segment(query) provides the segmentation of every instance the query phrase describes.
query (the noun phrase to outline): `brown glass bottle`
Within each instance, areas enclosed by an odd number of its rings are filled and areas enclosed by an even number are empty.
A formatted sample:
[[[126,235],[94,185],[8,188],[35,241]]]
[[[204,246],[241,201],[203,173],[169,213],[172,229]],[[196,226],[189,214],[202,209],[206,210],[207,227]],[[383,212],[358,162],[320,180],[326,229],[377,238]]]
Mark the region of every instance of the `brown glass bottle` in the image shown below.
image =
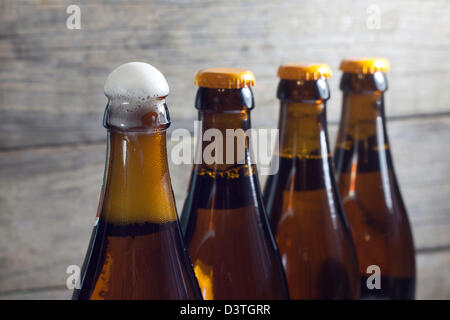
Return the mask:
[[[166,129],[170,125],[169,116],[164,96],[147,96],[137,101],[121,98],[109,100],[105,113],[104,124],[108,131],[108,146],[104,185],[97,220],[82,270],[81,288],[74,291],[73,299],[201,299],[201,294],[182,237],[178,221],[168,168],[166,153]],[[132,71],[146,72],[147,66],[127,64],[120,67],[124,76],[140,77]]]
[[[227,163],[226,159],[228,150],[224,148],[223,154],[209,165],[203,158],[200,164],[195,164],[192,172],[188,195],[183,209],[182,222],[183,232],[204,299],[288,299],[288,293],[280,258],[265,215],[255,163],[251,163],[247,139],[244,151],[239,158],[238,141],[234,145],[234,157]],[[241,129],[245,131],[250,128],[250,111],[254,106],[253,94],[249,86],[253,84],[253,75],[248,70],[215,68],[203,70],[197,74],[196,83],[200,86],[196,98],[196,107],[199,111],[199,118],[202,122],[202,136],[209,129],[216,129],[226,137],[226,129]],[[210,142],[201,142],[198,152],[203,154]]]
[[[342,61],[341,68],[344,72],[341,81],[340,87],[343,92],[343,105],[340,125],[335,152],[336,173],[340,193],[352,233],[359,263],[362,298],[401,299],[414,299],[415,291],[415,264],[413,240],[406,211],[395,175],[385,123],[384,108],[384,93],[387,89],[387,79],[385,73],[388,69],[388,62],[384,59],[354,59]],[[381,288],[368,288],[367,281],[373,272],[366,269],[373,265],[379,267],[381,275]]]
[[[271,225],[280,253],[285,270],[291,299],[352,299],[358,297],[359,287],[356,257],[350,234],[341,205],[335,181],[328,143],[326,113],[326,103],[330,95],[326,78],[332,74],[327,65],[320,64],[288,64],[280,66],[278,73],[280,80],[278,87],[277,96],[280,100],[280,115],[279,119],[280,145],[278,157],[279,169],[276,174],[269,176],[265,186],[264,198]]]

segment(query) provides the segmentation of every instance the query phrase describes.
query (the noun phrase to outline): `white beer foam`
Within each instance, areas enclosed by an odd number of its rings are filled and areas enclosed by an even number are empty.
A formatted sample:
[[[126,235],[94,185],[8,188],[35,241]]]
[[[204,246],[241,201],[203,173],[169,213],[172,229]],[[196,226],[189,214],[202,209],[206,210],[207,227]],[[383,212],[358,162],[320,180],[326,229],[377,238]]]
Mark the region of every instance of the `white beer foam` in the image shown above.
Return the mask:
[[[104,87],[104,93],[110,100],[121,99],[119,100],[139,101],[150,100],[148,99],[164,97],[169,94],[169,87],[165,78],[161,72],[150,64],[141,62],[129,62],[118,67],[113,71],[112,71],[106,80]]]
[[[109,100],[109,107],[106,112],[104,124],[108,127],[115,127],[123,130],[168,124],[168,114],[165,108],[164,99],[169,93],[169,88],[166,79],[160,71],[151,65],[143,62],[130,62],[120,66],[110,73],[105,82],[104,91]],[[152,113],[152,126],[147,122],[143,124],[143,118],[150,113]]]

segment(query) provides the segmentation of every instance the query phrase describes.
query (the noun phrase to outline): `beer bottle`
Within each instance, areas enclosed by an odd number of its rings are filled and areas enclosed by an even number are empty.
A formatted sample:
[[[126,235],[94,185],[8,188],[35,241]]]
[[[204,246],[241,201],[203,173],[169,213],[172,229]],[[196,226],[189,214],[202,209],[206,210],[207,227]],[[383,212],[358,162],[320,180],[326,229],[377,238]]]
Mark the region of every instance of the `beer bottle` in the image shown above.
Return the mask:
[[[330,96],[327,80],[331,75],[331,71],[326,64],[308,64],[294,63],[281,65],[278,70],[279,82],[277,96],[280,101],[280,114],[279,118],[280,142],[278,158],[279,168],[277,173],[269,177],[264,190],[264,199],[272,230],[279,248],[286,275],[291,299],[350,299],[358,297],[359,288],[356,257],[350,233],[340,201],[335,182],[327,135],[326,102]]]
[[[379,58],[375,59],[363,58],[343,60],[339,68],[344,72],[339,86],[343,92],[343,105],[340,125],[335,152],[336,173],[340,193],[352,233],[358,258],[362,297],[367,298],[400,299],[413,299],[415,290],[415,264],[413,240],[407,215],[396,178],[392,161],[386,128],[384,112],[384,92],[388,89],[386,74],[389,68],[388,60]]]
[[[194,164],[187,198],[185,202],[181,220],[184,236],[204,299],[288,299],[288,294],[279,254],[265,215],[255,163],[250,160],[249,139],[242,134],[250,128],[250,112],[254,107],[254,98],[251,88],[254,83],[254,76],[249,70],[228,68],[214,68],[198,71],[195,82],[199,87],[196,97],[196,105],[202,125],[202,131],[196,158],[201,160]],[[229,139],[227,135],[228,129],[238,133],[232,147],[228,148],[230,140],[222,141],[223,149],[216,148],[214,159],[205,158],[211,145],[208,136],[213,132]],[[220,136],[216,135],[213,141],[219,144]]]
[[[105,93],[109,100],[104,117],[104,125],[108,130],[106,167],[99,212],[82,270],[81,288],[74,292],[73,299],[201,299],[201,294],[186,250],[184,246],[177,216],[168,168],[166,153],[166,130],[170,124],[169,116],[165,99],[170,90],[163,75],[154,67],[145,63],[132,62],[122,65],[111,73],[105,83]]]

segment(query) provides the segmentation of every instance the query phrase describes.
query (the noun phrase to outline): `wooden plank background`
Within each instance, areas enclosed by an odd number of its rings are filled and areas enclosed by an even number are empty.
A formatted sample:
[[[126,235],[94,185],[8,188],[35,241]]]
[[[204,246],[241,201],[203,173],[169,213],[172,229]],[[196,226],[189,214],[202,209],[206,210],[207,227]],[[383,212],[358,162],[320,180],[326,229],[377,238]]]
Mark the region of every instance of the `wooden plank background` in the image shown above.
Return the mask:
[[[214,66],[248,67],[256,74],[255,94],[257,106],[252,116],[256,127],[272,127],[276,125],[278,104],[275,98],[277,65],[290,61],[322,61],[330,64],[335,74],[331,80],[332,98],[328,107],[331,141],[335,135],[340,110],[339,73],[337,69],[340,59],[347,56],[378,55],[387,57],[392,63],[387,100],[388,127],[397,172],[413,226],[418,265],[418,298],[450,299],[450,145],[450,66],[447,62],[450,57],[450,2],[442,0],[355,1],[343,0],[297,1],[293,0],[201,1],[110,1],[2,0],[0,4],[0,190],[0,299],[65,299],[71,294],[64,288],[66,266],[81,263],[86,250],[97,204],[105,157],[105,131],[101,124],[106,99],[103,95],[103,83],[109,72],[122,63],[130,61],[147,61],[158,67],[167,77],[171,90],[168,100],[173,126],[191,128],[196,115],[193,105],[195,93],[193,78],[198,69]],[[180,210],[184,199],[190,167],[170,165],[177,205]],[[68,30],[66,9],[72,3],[81,7],[81,30]],[[380,30],[367,29],[368,7],[375,5],[380,9]]]

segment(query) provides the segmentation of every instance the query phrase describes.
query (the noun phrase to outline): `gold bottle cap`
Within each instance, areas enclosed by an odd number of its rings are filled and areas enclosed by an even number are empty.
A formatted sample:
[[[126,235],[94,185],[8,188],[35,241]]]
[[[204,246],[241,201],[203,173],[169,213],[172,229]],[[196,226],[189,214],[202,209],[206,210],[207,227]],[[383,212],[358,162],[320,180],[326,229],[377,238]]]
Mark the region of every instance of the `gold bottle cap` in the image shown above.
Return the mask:
[[[247,87],[252,87],[255,83],[255,79],[253,74],[250,70],[246,69],[232,68],[207,68],[199,71],[196,76],[194,83],[201,87],[221,89],[237,89]]]
[[[289,80],[317,80],[323,77],[326,78],[331,78],[332,74],[331,70],[327,64],[319,63],[287,63],[280,66],[278,70],[278,77],[282,79]]]
[[[368,74],[372,74],[379,71],[384,73],[389,71],[390,67],[388,60],[384,58],[352,58],[350,59],[344,59],[341,63],[339,69],[346,73]]]

